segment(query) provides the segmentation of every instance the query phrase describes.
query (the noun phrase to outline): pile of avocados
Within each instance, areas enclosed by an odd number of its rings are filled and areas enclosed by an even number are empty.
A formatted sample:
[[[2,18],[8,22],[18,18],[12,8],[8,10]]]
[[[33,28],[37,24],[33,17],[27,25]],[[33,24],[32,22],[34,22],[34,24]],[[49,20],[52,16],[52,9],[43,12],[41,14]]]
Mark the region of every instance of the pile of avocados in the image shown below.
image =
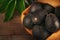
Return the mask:
[[[59,28],[59,24],[60,20],[59,22],[60,18],[60,6],[59,6],[55,8],[51,5],[47,3],[34,2],[33,4],[32,2],[30,9],[29,8],[29,13],[24,17],[23,22],[24,26],[27,28],[32,30],[32,32],[33,36],[39,40],[46,40],[47,36],[48,37],[53,33],[59,30],[60,26]]]

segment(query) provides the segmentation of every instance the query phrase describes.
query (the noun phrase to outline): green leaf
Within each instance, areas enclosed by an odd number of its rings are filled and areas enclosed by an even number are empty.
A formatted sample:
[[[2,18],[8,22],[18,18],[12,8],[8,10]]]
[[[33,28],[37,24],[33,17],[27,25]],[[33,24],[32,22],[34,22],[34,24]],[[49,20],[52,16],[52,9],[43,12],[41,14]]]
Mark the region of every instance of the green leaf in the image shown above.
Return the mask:
[[[24,0],[17,0],[17,4],[16,7],[17,11],[21,14],[21,13],[25,8],[25,4]]]
[[[0,12],[1,12],[6,9],[11,2],[13,0],[4,0],[4,1],[1,6],[0,8]]]
[[[26,0],[25,1],[25,2],[28,6],[29,4],[30,3]]]
[[[6,0],[0,0],[0,4],[4,2]]]
[[[5,22],[11,20],[11,19],[13,16],[14,11],[16,6],[17,1],[15,0],[11,2],[11,5],[10,3],[7,9],[7,11],[5,15],[5,21],[4,19]]]
[[[1,7],[5,0],[0,0],[0,7]]]

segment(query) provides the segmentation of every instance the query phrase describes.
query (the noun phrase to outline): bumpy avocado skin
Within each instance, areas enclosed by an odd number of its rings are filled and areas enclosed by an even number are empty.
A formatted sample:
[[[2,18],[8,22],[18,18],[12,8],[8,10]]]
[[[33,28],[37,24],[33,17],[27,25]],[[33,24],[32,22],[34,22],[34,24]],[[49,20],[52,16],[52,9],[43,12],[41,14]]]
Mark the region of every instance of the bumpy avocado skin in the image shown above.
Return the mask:
[[[44,31],[43,26],[35,25],[32,30],[33,36],[39,40],[46,40],[46,39],[49,35],[49,34],[45,29]]]
[[[56,15],[59,19],[60,20],[60,6],[59,6],[55,8],[55,13]],[[59,21],[59,22],[60,22],[60,21]]]
[[[30,11],[32,13],[38,10],[44,9],[43,8],[43,3],[35,2],[31,4]]]
[[[31,29],[33,28],[33,24],[31,18],[31,14],[30,13],[26,15],[23,20],[23,24],[26,28]]]
[[[49,13],[54,13],[55,12],[55,8],[49,4],[47,2],[44,6],[44,9]]]
[[[46,28],[47,30],[52,33],[57,32],[55,31],[59,30],[59,21],[57,17],[56,18],[55,14],[51,14],[53,13],[49,14],[46,16],[46,18],[45,22]]]

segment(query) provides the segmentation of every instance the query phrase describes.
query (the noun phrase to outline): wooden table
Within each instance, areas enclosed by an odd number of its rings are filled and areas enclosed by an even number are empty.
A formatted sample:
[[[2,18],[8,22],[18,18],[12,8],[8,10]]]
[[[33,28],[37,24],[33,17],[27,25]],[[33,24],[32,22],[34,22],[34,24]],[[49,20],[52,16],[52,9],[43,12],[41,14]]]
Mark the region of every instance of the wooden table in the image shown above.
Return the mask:
[[[15,15],[14,13],[14,17],[11,21],[5,22],[3,22],[5,14],[6,13],[2,13],[1,15],[0,13],[0,40],[33,40],[34,39],[31,35],[27,34],[27,33],[24,29],[20,22],[20,15],[16,13]]]

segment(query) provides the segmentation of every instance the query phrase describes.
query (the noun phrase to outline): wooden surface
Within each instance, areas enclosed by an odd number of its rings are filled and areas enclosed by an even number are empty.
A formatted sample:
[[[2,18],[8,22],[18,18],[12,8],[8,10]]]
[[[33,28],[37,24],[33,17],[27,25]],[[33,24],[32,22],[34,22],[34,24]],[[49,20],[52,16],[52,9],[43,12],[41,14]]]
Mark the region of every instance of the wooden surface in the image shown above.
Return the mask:
[[[0,15],[0,40],[33,40],[34,39],[31,35],[27,34],[27,33],[24,29],[22,24],[21,26],[20,19],[20,15],[16,13],[15,12],[14,17],[11,21],[5,22],[3,22],[5,14],[3,13],[1,14]]]

